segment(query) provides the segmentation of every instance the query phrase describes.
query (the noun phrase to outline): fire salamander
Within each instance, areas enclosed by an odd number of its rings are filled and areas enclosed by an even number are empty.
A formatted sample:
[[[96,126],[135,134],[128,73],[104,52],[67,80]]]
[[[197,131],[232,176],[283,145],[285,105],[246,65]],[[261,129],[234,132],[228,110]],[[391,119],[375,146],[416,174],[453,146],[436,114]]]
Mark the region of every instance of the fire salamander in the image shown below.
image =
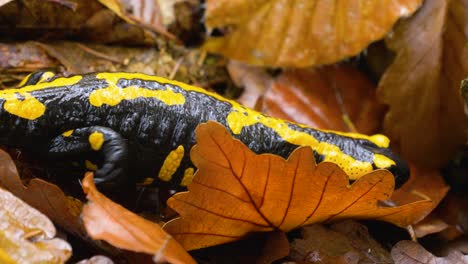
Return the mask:
[[[87,167],[96,170],[96,182],[112,182],[124,178],[127,174],[138,175],[134,181],[150,178],[176,186],[187,186],[191,181],[195,169],[188,154],[195,143],[195,128],[201,123],[214,120],[222,124],[236,137],[257,153],[274,153],[286,158],[297,146],[311,146],[317,162],[328,161],[336,163],[354,180],[375,169],[387,169],[394,174],[397,186],[405,182],[409,173],[407,165],[389,149],[389,139],[382,135],[368,135],[321,130],[264,115],[223,97],[200,88],[154,76],[137,73],[97,73],[58,78],[51,71],[32,73],[22,81],[19,88],[0,91],[0,143],[29,150],[54,160],[58,158],[98,157],[97,165],[86,159]]]

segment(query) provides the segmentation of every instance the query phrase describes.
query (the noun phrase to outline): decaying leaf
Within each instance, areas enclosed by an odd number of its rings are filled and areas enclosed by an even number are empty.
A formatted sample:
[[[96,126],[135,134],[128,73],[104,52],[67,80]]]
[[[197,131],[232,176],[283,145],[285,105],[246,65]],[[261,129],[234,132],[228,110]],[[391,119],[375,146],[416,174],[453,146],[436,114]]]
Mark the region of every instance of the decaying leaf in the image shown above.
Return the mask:
[[[399,241],[392,249],[391,254],[394,261],[399,264],[418,264],[422,263],[435,264],[464,264],[468,263],[468,256],[456,251],[452,251],[448,256],[444,257],[437,257],[432,254],[426,250],[419,244],[411,241]]]
[[[286,232],[301,226],[319,222],[327,222],[347,218],[368,218],[391,222],[399,226],[404,226],[416,222],[432,208],[432,201],[424,200],[396,207],[380,207],[377,202],[389,199],[394,187],[394,179],[392,174],[385,170],[377,170],[362,177],[350,186],[348,177],[336,164],[324,162],[316,166],[311,148],[303,147],[294,151],[287,160],[272,154],[256,155],[239,141],[232,138],[223,126],[215,122],[208,122],[197,127],[197,145],[191,150],[191,158],[198,171],[193,181],[188,187],[188,192],[178,193],[168,200],[168,205],[178,212],[181,217],[168,222],[164,227],[168,231],[188,250],[205,247],[237,240],[252,232],[264,232],[278,229]]]
[[[204,48],[209,51],[221,53],[228,57],[255,65],[303,67],[324,64],[330,64],[358,53],[370,43],[384,36],[400,16],[408,16],[418,8],[422,1],[418,0],[394,1],[348,1],[344,0],[336,1],[318,0],[306,1],[270,0],[208,0],[206,4],[206,24],[208,28],[227,28],[227,33],[224,37],[212,38],[205,44]]]
[[[464,116],[462,99],[459,92],[461,80],[468,75],[468,0],[427,0],[419,11],[411,18],[400,23],[387,42],[388,46],[397,53],[396,58],[379,83],[378,96],[382,101],[390,106],[384,122],[384,133],[389,135],[393,143],[400,145],[402,155],[407,159],[432,167],[437,167],[448,161],[453,155],[457,149],[465,144],[466,138],[465,132],[468,127],[468,119]]]
[[[387,251],[370,236],[365,226],[353,221],[349,220],[336,223],[329,228],[327,228],[322,225],[316,224],[305,227],[301,230],[302,238],[294,240],[291,244],[291,258],[301,263],[312,263],[333,264],[376,263],[392,263],[390,253]]]
[[[375,87],[363,74],[351,66],[343,64],[312,69],[306,69],[286,70],[275,80],[264,96],[261,111],[270,115],[319,128],[354,132],[358,131],[366,134],[375,133],[380,127],[381,118],[385,109],[376,100]]]
[[[83,181],[83,189],[89,201],[83,208],[82,217],[85,227],[89,235],[94,239],[99,239],[104,240],[117,247],[137,252],[141,252],[153,255],[153,260],[158,263],[162,262],[179,263],[196,263],[185,250],[169,235],[158,225],[139,216],[129,211],[123,207],[113,202],[98,191],[94,183],[92,173],[87,173]]]
[[[82,205],[80,201],[71,197],[65,195],[63,191],[57,186],[37,178],[31,180],[27,186],[24,186],[19,176],[15,165],[8,154],[0,149],[0,186],[8,190],[18,197],[37,209],[49,217],[53,221],[61,227],[71,233],[84,238],[85,234],[79,219]]]
[[[71,246],[65,241],[55,237],[56,231],[51,221],[45,216],[6,190],[0,188],[0,221],[1,225],[0,232],[0,263],[10,264],[19,263],[64,263],[71,255]]]

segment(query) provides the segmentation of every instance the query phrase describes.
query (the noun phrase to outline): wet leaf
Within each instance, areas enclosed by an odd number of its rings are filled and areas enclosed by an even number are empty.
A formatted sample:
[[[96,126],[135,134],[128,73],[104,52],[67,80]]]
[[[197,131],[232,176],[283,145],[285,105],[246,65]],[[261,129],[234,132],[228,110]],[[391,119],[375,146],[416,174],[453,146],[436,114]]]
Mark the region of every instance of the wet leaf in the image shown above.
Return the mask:
[[[191,158],[198,170],[197,174],[188,188],[188,192],[178,193],[168,200],[168,205],[178,212],[181,217],[167,223],[164,227],[188,250],[205,247],[237,240],[252,232],[267,232],[273,230],[281,230],[286,232],[301,226],[319,222],[327,222],[346,218],[375,219],[386,221],[402,226],[419,221],[432,207],[432,202],[428,200],[419,201],[397,207],[380,207],[377,202],[389,199],[394,187],[394,179],[392,174],[385,170],[378,170],[363,176],[350,186],[348,177],[336,164],[324,162],[316,166],[311,148],[303,147],[294,151],[287,160],[272,154],[256,155],[239,141],[232,138],[223,126],[213,121],[199,126],[196,131],[198,144],[191,150]]]
[[[6,190],[0,188],[0,221],[1,225],[0,234],[0,262],[8,264],[19,263],[64,263],[71,255],[71,246],[65,241],[55,237],[56,231],[51,221],[45,216]]]
[[[286,70],[275,80],[264,96],[261,110],[269,115],[323,129],[329,129],[342,131],[359,132],[368,134],[377,132],[380,127],[381,119],[384,110],[383,106],[376,101],[375,87],[362,73],[348,65],[335,65],[314,69]]]
[[[378,97],[390,107],[384,122],[384,131],[391,139],[393,144],[399,144],[404,158],[431,167],[439,167],[450,159],[458,148],[464,145],[466,141],[465,131],[468,127],[468,121],[463,112],[463,102],[459,92],[460,81],[468,75],[468,46],[466,42],[468,38],[468,0],[427,0],[418,12],[411,18],[400,23],[387,42],[389,48],[395,51],[397,55],[394,61],[382,78],[379,84]]]
[[[80,237],[85,238],[85,233],[80,223],[81,201],[65,195],[61,189],[55,185],[37,178],[32,179],[27,186],[23,185],[18,173],[15,165],[8,154],[0,149],[0,186],[1,186],[40,211],[65,230]]]
[[[139,216],[129,211],[123,207],[113,202],[98,191],[94,183],[92,173],[87,173],[83,181],[83,189],[86,194],[89,201],[83,208],[82,218],[86,229],[89,235],[94,239],[99,239],[104,240],[117,247],[137,252],[141,252],[153,255],[153,260],[158,263],[162,262],[179,263],[196,263],[185,250],[169,235],[158,225]]]
[[[463,264],[468,263],[468,256],[456,251],[452,251],[448,256],[444,257],[437,257],[432,254],[426,250],[420,245],[414,242],[410,241],[399,241],[392,249],[391,254],[394,261],[399,264],[418,264],[422,263],[435,264]]]
[[[256,65],[302,67],[324,64],[330,64],[358,53],[370,43],[383,37],[391,28],[399,17],[411,15],[419,6],[422,0],[390,1],[330,1],[324,0],[302,1],[274,0],[207,0],[206,5],[206,27],[211,28],[226,28],[227,34],[223,37],[213,38],[208,40],[204,47],[208,51],[220,53],[230,58]]]
[[[353,221],[348,220],[337,223],[328,228],[318,224],[307,226],[301,230],[302,238],[294,240],[291,244],[291,258],[301,263],[315,263],[332,264],[337,263],[344,264],[367,263],[392,263],[390,253],[387,251],[370,236],[365,226]]]

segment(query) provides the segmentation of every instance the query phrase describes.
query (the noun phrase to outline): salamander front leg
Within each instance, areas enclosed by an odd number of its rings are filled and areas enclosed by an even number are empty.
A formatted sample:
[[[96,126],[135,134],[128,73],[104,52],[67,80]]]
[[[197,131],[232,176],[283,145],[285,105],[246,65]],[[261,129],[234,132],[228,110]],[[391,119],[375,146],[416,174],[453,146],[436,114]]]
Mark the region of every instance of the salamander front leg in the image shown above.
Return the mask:
[[[102,157],[102,161],[95,174],[95,181],[97,184],[104,183],[115,183],[119,184],[125,182],[128,165],[128,149],[126,140],[118,133],[109,128],[97,126],[92,126],[68,131],[57,137],[52,140],[49,146],[49,156],[53,158],[56,157],[84,157],[87,155],[95,153]]]

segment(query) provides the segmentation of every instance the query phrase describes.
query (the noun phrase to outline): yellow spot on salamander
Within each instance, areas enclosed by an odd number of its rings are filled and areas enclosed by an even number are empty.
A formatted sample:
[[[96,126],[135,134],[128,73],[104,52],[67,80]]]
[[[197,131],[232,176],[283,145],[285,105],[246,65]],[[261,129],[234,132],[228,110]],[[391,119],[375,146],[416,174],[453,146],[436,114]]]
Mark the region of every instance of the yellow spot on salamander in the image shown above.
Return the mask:
[[[85,160],[85,165],[88,170],[93,171],[97,171],[98,168],[97,165],[88,160]]]
[[[184,155],[184,147],[180,144],[176,149],[170,152],[166,158],[159,172],[158,178],[163,181],[167,181],[166,182],[171,180],[174,173],[176,172],[180,165],[182,159]]]
[[[396,165],[395,161],[383,155],[379,154],[374,154],[374,164],[379,168],[388,168],[392,166],[392,165]]]
[[[150,177],[146,177],[142,182],[137,183],[138,186],[146,186],[150,185],[154,182],[154,178]]]
[[[32,120],[36,119],[42,116],[46,109],[45,105],[36,98],[30,93],[41,90],[46,89],[59,87],[71,85],[78,83],[82,78],[81,76],[74,76],[69,78],[59,78],[51,82],[37,83],[39,84],[25,86],[19,89],[8,89],[0,91],[0,98],[5,100],[3,107],[9,113],[25,119]],[[20,99],[19,100],[18,96],[25,97]]]
[[[23,93],[19,95],[25,96],[23,100],[17,99],[16,95],[8,96],[7,95],[6,100],[3,106],[5,110],[11,114],[18,116],[25,119],[32,120],[36,119],[44,114],[46,109],[45,105],[27,93]]]
[[[92,92],[89,97],[90,103],[94,106],[99,107],[105,104],[112,106],[119,104],[123,100],[130,100],[142,97],[145,98],[155,98],[163,102],[168,105],[179,105],[185,103],[185,97],[181,94],[176,93],[169,89],[165,90],[154,90],[132,86],[125,88],[121,88],[111,85],[107,88],[99,89]]]
[[[104,137],[103,133],[96,131],[90,134],[88,139],[92,149],[96,151],[100,150],[104,142]]]
[[[182,180],[180,184],[181,186],[185,187],[189,185],[192,182],[194,174],[194,168],[189,167],[184,171],[184,175]]]
[[[66,137],[70,137],[74,131],[75,130],[69,130],[67,131],[62,133],[62,136]]]

